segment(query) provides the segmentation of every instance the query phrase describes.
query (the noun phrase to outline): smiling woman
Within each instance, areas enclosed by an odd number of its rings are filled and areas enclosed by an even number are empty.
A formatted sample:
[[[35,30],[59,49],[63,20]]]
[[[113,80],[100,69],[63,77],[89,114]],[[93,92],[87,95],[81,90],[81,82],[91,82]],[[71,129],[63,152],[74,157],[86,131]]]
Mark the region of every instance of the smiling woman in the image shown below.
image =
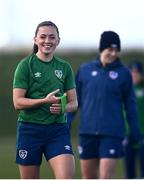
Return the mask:
[[[58,28],[52,21],[44,21],[38,25],[35,33],[34,42],[33,53],[29,56],[25,58],[19,63],[15,72],[13,86],[13,100],[15,108],[21,111],[18,118],[17,139],[17,148],[16,163],[19,164],[20,175],[22,179],[38,179],[40,175],[40,165],[42,161],[42,156],[43,154],[51,166],[55,176],[58,179],[69,179],[73,178],[75,170],[75,165],[72,147],[70,140],[70,132],[64,114],[66,112],[71,112],[76,110],[78,105],[76,96],[75,85],[72,68],[69,63],[53,55],[58,45],[60,40]]]
[[[104,31],[100,37],[99,49],[99,53],[97,58],[89,62],[82,64],[79,68],[76,74],[76,87],[80,112],[80,120],[78,133],[79,135],[79,142],[78,147],[80,162],[82,178],[85,179],[110,179],[114,178],[115,170],[116,165],[119,158],[123,157],[123,152],[122,141],[125,136],[125,128],[124,124],[125,122],[124,115],[124,111],[127,116],[127,120],[132,133],[132,137],[138,142],[140,137],[136,98],[134,92],[131,74],[127,68],[122,62],[121,57],[121,43],[120,36],[116,32],[112,31]],[[73,119],[76,113],[67,113],[68,120],[69,124]]]
[[[35,33],[34,42],[34,53],[38,53],[36,54],[41,57],[42,60],[47,61],[51,60],[53,55],[52,51],[53,52],[55,50],[59,43],[60,42],[59,31],[56,25],[51,22],[42,22],[37,28]]]

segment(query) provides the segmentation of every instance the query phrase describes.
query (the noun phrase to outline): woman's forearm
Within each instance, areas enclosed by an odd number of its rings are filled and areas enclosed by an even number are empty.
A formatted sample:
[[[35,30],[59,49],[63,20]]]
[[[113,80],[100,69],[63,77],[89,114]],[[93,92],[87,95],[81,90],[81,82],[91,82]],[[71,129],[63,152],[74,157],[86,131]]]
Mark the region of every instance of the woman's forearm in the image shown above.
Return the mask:
[[[72,101],[68,103],[67,102],[66,108],[66,112],[73,112],[77,110],[78,106],[77,100],[73,101]]]

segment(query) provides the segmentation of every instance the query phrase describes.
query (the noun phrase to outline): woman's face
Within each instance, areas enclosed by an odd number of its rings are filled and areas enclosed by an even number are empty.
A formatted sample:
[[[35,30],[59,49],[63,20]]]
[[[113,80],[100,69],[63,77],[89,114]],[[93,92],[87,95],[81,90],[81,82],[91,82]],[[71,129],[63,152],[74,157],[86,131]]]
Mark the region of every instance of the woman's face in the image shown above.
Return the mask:
[[[109,64],[116,60],[116,59],[120,57],[120,53],[118,49],[116,48],[107,48],[105,49],[101,52],[100,57],[101,60],[103,65]]]
[[[143,75],[138,71],[136,69],[132,69],[131,72],[134,85],[137,85],[141,83],[143,79]]]
[[[38,53],[43,56],[43,55],[45,56],[52,55],[54,52],[59,43],[60,39],[58,36],[58,34],[56,30],[53,26],[43,26],[39,28],[37,34],[35,38],[34,36],[34,42],[38,47]]]

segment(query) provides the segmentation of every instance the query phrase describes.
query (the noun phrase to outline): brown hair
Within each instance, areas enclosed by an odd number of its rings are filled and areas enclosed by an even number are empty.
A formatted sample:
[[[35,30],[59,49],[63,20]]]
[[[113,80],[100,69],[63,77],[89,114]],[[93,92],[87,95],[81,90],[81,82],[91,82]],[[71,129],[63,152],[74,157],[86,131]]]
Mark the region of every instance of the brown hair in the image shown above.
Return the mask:
[[[59,37],[59,32],[58,28],[53,22],[49,21],[45,21],[43,22],[42,22],[39,24],[38,25],[35,32],[35,38],[37,35],[38,31],[40,27],[47,26],[51,26],[55,28],[57,32],[57,33]],[[38,52],[38,48],[36,44],[34,44],[33,47],[33,53],[37,53]]]

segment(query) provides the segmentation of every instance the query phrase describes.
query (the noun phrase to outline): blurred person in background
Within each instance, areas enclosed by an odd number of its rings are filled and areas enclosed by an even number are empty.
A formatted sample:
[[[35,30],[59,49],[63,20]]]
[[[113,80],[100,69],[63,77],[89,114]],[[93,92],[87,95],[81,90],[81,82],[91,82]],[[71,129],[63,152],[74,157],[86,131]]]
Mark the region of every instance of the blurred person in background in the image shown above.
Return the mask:
[[[52,21],[44,21],[38,25],[35,33],[33,53],[19,62],[15,72],[13,84],[13,101],[15,109],[19,110],[19,114],[17,128],[17,143],[16,162],[19,166],[20,175],[22,179],[36,179],[40,178],[40,165],[42,161],[43,154],[51,167],[56,179],[68,179],[74,177],[75,168],[75,164],[71,142],[70,133],[64,113],[75,111],[77,108],[77,101],[74,78],[72,69],[69,63],[58,57],[54,56],[54,52],[60,41],[59,32],[57,27]],[[63,94],[66,93],[66,96]]]
[[[99,49],[100,53],[98,58],[90,62],[81,65],[76,75],[76,87],[78,99],[78,105],[80,109],[79,139],[79,144],[78,149],[80,160],[81,171],[83,179],[109,179],[113,178],[116,166],[117,159],[123,157],[124,153],[123,150],[122,141],[125,136],[125,121],[123,115],[123,105],[127,113],[127,119],[131,129],[132,134],[135,140],[138,140],[140,135],[138,122],[137,111],[136,98],[134,92],[132,78],[131,74],[127,67],[123,65],[120,59],[121,44],[119,36],[116,32],[110,31],[104,31],[101,35]],[[67,113],[67,117],[69,124],[73,120],[76,113]]]
[[[141,135],[142,136],[140,141],[139,143],[135,142],[135,139],[134,139],[127,123],[126,124],[127,137],[126,138],[123,143],[124,143],[125,152],[125,156],[124,160],[125,164],[125,168],[126,178],[129,179],[133,179],[138,178],[137,171],[137,169],[139,169],[141,178],[144,178],[144,83],[143,64],[139,61],[133,61],[129,66],[130,71],[131,71],[134,87],[135,92],[137,100],[138,109],[140,125]]]

